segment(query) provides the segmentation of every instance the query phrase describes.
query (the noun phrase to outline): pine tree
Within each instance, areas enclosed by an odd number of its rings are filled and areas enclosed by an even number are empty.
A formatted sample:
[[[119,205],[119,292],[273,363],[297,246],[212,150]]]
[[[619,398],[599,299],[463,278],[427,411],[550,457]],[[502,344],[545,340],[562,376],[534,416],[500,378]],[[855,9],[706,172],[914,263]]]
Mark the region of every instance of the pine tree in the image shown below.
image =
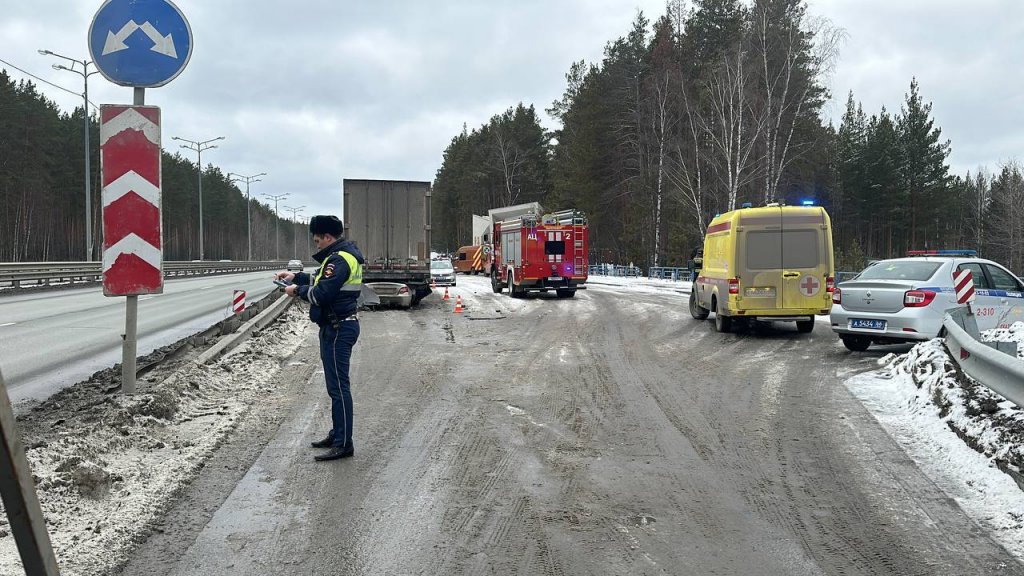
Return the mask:
[[[949,183],[948,167],[945,161],[950,152],[950,141],[940,141],[941,131],[930,116],[932,105],[923,103],[916,78],[914,78],[897,122],[902,153],[903,185],[907,195],[910,220],[910,246],[918,247],[919,227],[935,220],[938,206]]]

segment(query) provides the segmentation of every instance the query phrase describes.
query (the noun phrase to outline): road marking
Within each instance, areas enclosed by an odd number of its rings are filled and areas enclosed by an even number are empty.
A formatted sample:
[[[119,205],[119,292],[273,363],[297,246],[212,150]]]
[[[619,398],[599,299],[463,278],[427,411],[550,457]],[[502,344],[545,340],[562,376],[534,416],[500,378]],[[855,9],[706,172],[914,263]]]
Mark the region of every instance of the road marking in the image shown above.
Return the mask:
[[[9,323],[0,324],[0,327],[4,327],[14,325],[18,323],[14,322],[7,322]]]
[[[150,295],[150,296],[139,297],[139,301],[143,301],[148,300],[154,298],[154,296]]]

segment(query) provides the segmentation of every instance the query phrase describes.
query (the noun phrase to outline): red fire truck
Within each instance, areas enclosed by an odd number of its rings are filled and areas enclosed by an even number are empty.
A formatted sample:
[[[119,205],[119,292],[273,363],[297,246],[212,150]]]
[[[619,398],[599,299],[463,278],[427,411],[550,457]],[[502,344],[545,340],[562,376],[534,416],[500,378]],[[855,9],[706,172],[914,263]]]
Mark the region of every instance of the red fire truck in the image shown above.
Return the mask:
[[[571,209],[542,215],[530,213],[493,223],[493,255],[491,279],[493,292],[498,293],[508,286],[511,297],[523,297],[527,291],[542,291],[555,290],[559,298],[572,298],[578,289],[583,288],[587,279],[589,240],[587,220],[582,212]]]

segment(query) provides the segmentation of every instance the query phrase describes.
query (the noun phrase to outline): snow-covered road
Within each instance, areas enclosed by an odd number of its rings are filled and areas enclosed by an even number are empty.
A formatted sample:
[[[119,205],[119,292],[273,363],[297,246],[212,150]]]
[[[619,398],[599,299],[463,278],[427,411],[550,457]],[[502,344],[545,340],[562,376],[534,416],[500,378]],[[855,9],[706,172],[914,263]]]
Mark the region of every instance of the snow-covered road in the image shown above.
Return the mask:
[[[467,310],[460,316],[434,295],[415,310],[366,313],[354,360],[357,456],[353,460],[314,464],[307,441],[321,434],[328,419],[313,330],[297,310],[234,354],[206,369],[183,368],[174,374],[153,374],[139,398],[125,399],[105,393],[102,381],[58,397],[26,414],[21,423],[64,574],[189,574],[258,574],[511,573],[562,574],[678,573],[839,574],[1024,573],[1024,494],[1000,467],[1021,459],[1020,412],[974,388],[963,391],[935,342],[890,355],[848,353],[822,322],[807,336],[789,326],[725,336],[688,316],[686,285],[667,281],[598,278],[573,300],[492,294],[485,278],[461,276],[456,290]],[[18,573],[17,552],[9,535],[0,538],[0,574]],[[951,427],[973,442],[984,455],[967,447]]]

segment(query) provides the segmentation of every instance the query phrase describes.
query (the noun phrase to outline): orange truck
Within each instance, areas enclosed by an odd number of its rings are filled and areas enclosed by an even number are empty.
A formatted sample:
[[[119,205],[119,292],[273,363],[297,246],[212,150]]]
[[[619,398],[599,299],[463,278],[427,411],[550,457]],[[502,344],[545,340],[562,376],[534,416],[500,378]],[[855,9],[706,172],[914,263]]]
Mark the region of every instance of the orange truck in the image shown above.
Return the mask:
[[[472,274],[478,274],[482,272],[486,275],[490,275],[491,269],[491,247],[487,244],[466,246],[459,248],[454,257],[454,268],[457,273]]]

